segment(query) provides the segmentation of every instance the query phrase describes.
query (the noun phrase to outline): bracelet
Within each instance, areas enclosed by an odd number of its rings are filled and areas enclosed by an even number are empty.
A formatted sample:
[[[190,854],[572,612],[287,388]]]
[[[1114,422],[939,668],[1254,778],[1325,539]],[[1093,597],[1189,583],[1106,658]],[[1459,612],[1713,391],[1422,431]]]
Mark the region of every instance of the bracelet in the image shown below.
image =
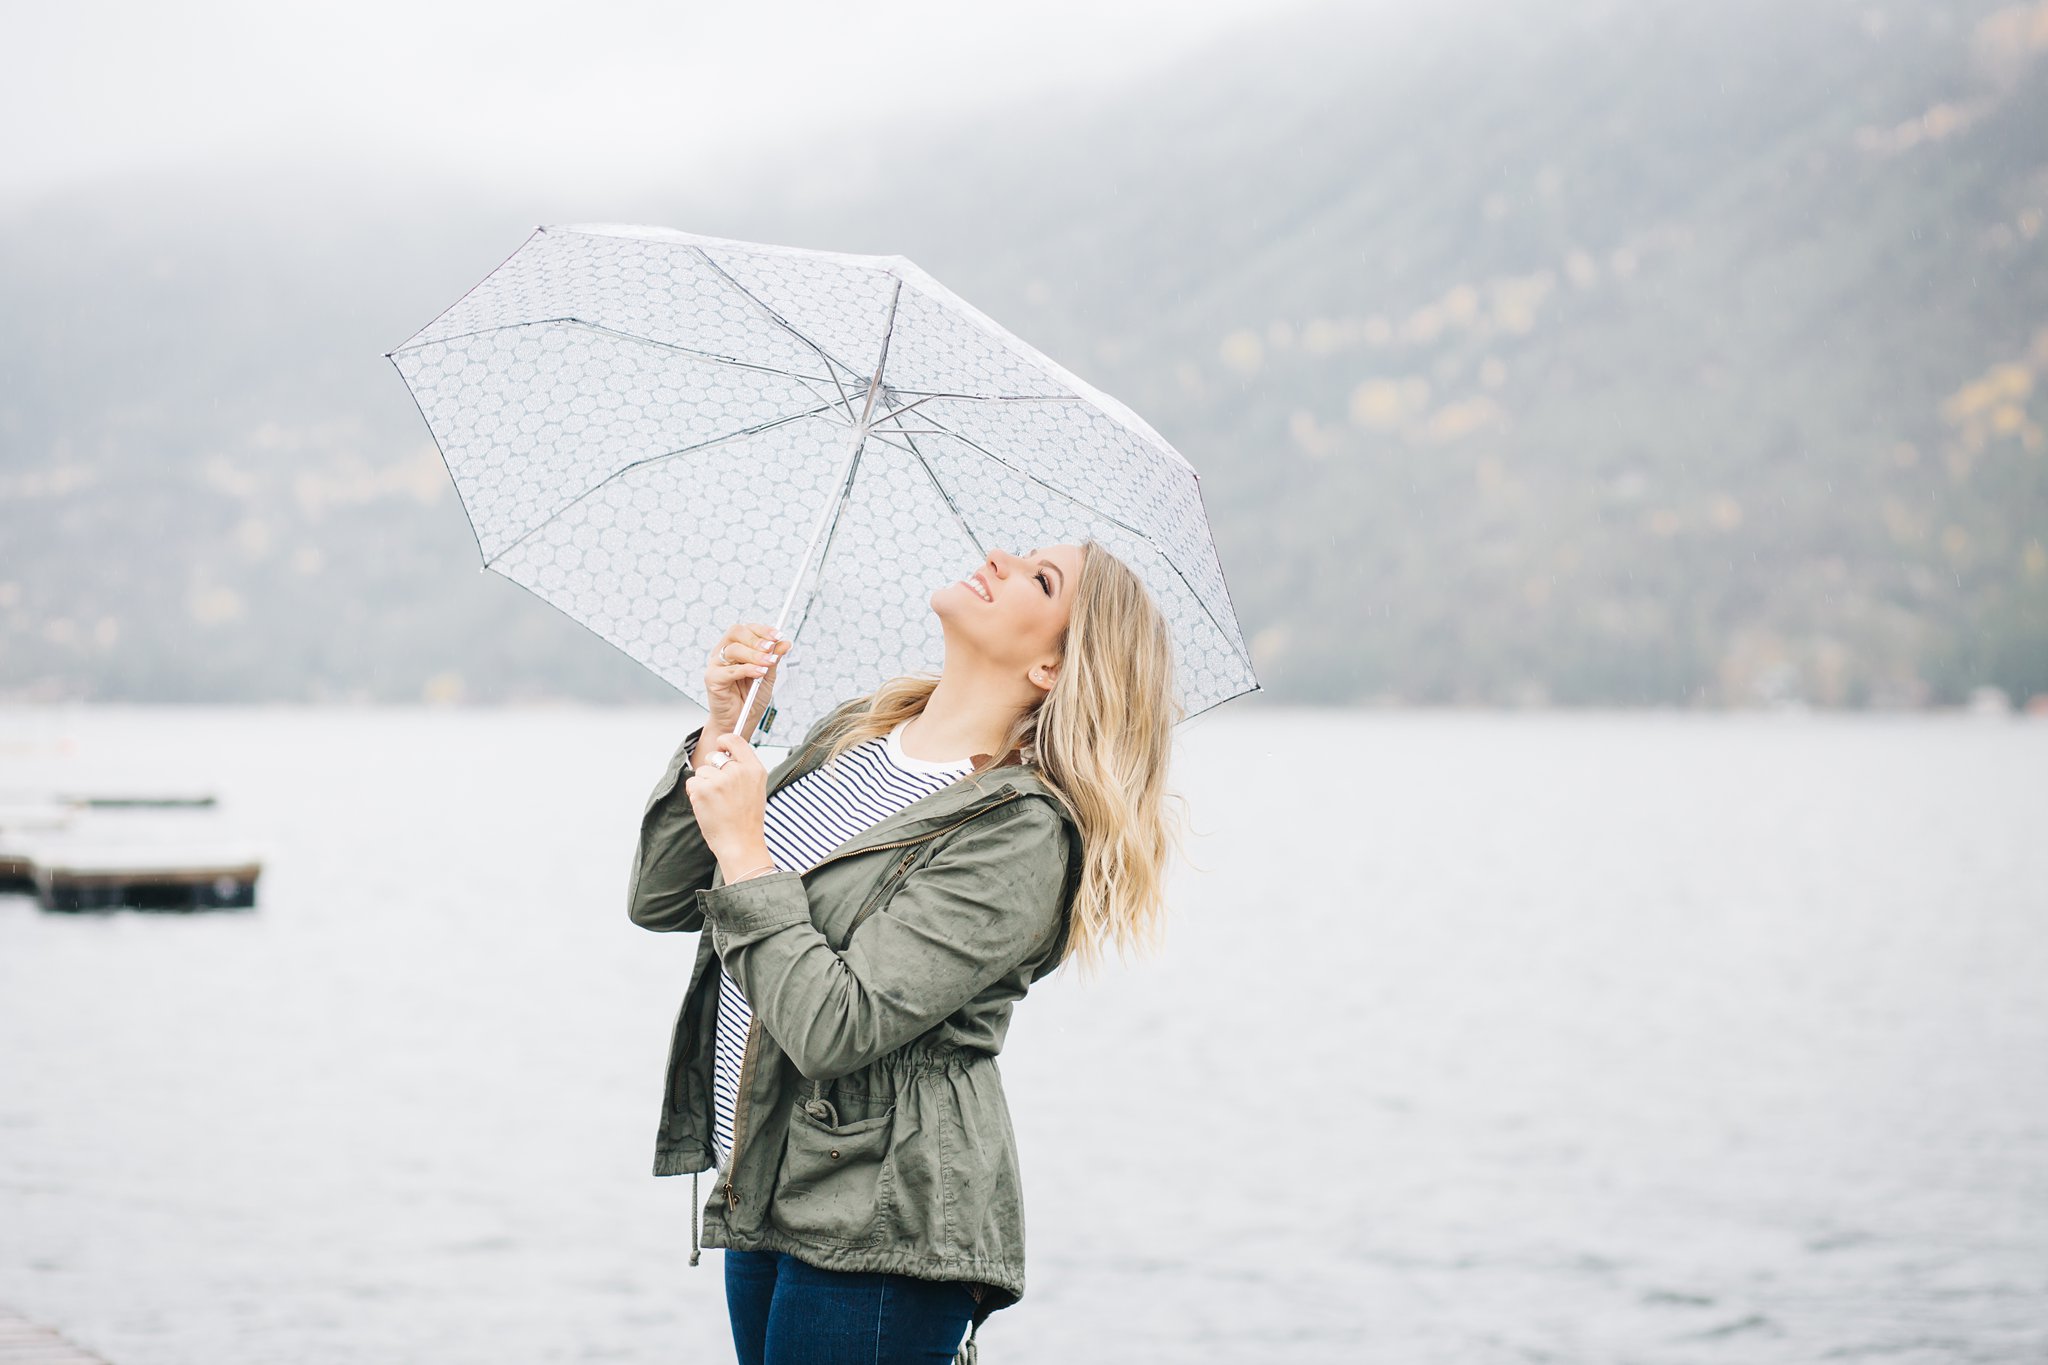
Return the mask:
[[[748,880],[763,873],[780,871],[779,867],[771,861],[771,862],[748,872],[735,880],[740,881]]]

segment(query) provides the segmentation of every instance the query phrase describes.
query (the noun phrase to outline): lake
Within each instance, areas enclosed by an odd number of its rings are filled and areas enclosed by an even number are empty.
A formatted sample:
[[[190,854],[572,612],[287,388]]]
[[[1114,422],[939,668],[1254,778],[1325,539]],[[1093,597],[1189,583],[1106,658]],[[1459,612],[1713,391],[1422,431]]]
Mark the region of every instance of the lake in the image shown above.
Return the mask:
[[[1195,816],[1164,952],[1085,980],[1070,966],[1020,1004],[1002,1062],[1023,1164],[1030,1254],[1027,1296],[981,1332],[986,1365],[1086,1361],[1711,1363],[2043,1361],[2048,1336],[2048,723],[1970,717],[1294,711],[1239,704],[1184,726],[1175,777]],[[728,1361],[719,1250],[688,1267],[690,1180],[649,1175],[668,1037],[696,941],[632,926],[623,896],[641,805],[696,713],[655,709],[0,708],[0,789],[169,786],[218,792],[217,820],[267,851],[257,909],[192,915],[48,915],[22,896],[0,902],[0,1301],[125,1365]]]

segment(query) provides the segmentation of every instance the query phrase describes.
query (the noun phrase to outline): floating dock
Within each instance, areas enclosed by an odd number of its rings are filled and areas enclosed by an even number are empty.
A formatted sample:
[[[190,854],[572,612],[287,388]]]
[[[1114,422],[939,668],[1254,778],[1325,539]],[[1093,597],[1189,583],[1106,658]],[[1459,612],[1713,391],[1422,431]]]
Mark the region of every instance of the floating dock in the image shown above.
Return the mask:
[[[32,854],[31,878],[35,895],[45,910],[72,912],[127,907],[135,909],[177,911],[253,907],[262,861],[247,852],[179,853],[139,848],[109,848],[68,853]]]
[[[222,844],[215,826],[213,795],[182,793],[132,793],[64,794],[34,802],[17,797],[0,804],[0,891],[32,894],[46,911],[77,912],[126,908],[169,911],[253,908],[263,860],[259,851],[243,842]],[[11,1365],[2,1351],[0,1365]]]

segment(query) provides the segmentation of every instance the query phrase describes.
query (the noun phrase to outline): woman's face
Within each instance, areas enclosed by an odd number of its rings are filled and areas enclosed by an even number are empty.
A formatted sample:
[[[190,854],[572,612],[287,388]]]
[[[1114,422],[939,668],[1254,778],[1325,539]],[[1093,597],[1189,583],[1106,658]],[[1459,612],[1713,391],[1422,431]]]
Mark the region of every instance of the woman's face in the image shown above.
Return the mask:
[[[935,591],[929,602],[940,619],[950,649],[965,649],[982,656],[998,668],[1025,676],[1036,666],[1056,664],[1060,656],[1060,643],[1070,619],[1072,600],[1085,553],[1078,544],[1037,547],[1020,556],[998,548],[969,575]]]

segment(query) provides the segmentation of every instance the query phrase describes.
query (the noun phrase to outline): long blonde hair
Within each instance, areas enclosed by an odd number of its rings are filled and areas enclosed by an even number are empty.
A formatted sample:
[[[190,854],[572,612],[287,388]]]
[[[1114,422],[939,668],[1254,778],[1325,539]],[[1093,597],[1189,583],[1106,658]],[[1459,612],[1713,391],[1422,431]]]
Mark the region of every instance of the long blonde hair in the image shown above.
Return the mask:
[[[1175,724],[1185,716],[1173,688],[1171,638],[1166,619],[1140,579],[1116,556],[1092,538],[1083,542],[1084,557],[1062,646],[1062,662],[1053,687],[1012,723],[1000,754],[986,756],[975,775],[1015,759],[1028,765],[1075,819],[1082,836],[1083,864],[1059,963],[1078,958],[1085,973],[1098,967],[1111,944],[1121,954],[1155,949],[1163,935],[1165,875],[1171,853],[1181,846],[1182,828],[1167,812],[1185,818],[1185,798],[1165,787]],[[921,673],[892,678],[860,701],[820,762],[830,762],[852,745],[886,733],[921,712],[939,677]]]

